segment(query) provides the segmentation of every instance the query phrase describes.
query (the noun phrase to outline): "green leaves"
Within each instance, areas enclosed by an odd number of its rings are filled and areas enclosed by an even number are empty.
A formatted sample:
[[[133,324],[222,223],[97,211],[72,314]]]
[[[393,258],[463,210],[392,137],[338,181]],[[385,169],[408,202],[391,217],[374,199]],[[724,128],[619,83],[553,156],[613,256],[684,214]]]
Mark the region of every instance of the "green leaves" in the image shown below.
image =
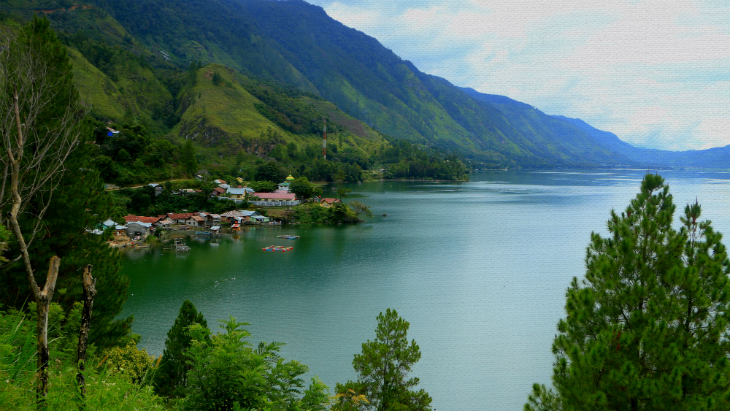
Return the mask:
[[[188,328],[192,343],[187,353],[189,370],[187,374],[187,385],[184,390],[186,397],[183,402],[184,408],[192,410],[222,410],[245,409],[272,410],[324,410],[329,403],[326,386],[313,378],[312,383],[302,399],[298,398],[302,393],[305,381],[299,377],[308,371],[308,367],[296,361],[287,361],[279,356],[279,351],[284,344],[279,342],[266,343],[262,341],[254,350],[249,340],[251,335],[244,327],[249,324],[237,322],[235,318],[231,317],[226,321],[220,321],[225,333],[212,335],[208,329],[199,324],[194,324]]]
[[[194,324],[199,324],[203,329],[207,329],[207,323],[202,314],[198,313],[192,302],[184,300],[174,324],[168,332],[163,353],[153,379],[153,384],[158,395],[170,397],[179,397],[187,384],[186,373],[190,368],[186,352],[190,347],[193,338],[187,329]]]
[[[421,357],[420,350],[414,339],[409,343],[407,337],[409,323],[398,316],[395,310],[387,309],[385,314],[381,313],[377,316],[376,339],[362,344],[362,354],[356,354],[353,360],[353,367],[359,374],[357,384],[349,382],[343,387],[338,385],[338,393],[342,387],[341,399],[345,410],[344,404],[359,406],[362,401],[355,401],[358,395],[364,394],[371,406],[378,410],[391,410],[395,409],[414,410],[426,410],[430,409],[431,398],[424,390],[416,391],[411,390],[420,382],[418,378],[407,378],[411,368]],[[348,395],[347,389],[353,390]],[[359,387],[357,391],[352,387]]]
[[[687,206],[681,219],[683,226],[677,231],[672,226],[674,206],[668,187],[660,176],[648,174],[643,180],[640,192],[622,214],[612,213],[608,224],[609,238],[593,233],[586,257],[587,272],[583,282],[574,279],[567,292],[566,319],[560,321],[553,347],[556,358],[553,376],[554,392],[536,385],[525,410],[637,409],[706,410],[726,409],[730,372],[727,356],[730,351],[727,316],[730,306],[727,255],[719,234],[715,234],[708,222],[699,222],[701,209],[698,203]]]

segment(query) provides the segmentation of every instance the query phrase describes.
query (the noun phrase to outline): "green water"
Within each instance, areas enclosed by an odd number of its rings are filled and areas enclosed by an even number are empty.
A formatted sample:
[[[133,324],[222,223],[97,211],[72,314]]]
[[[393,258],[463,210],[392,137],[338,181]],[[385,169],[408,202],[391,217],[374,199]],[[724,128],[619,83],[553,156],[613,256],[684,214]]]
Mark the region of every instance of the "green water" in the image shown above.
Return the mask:
[[[376,216],[361,225],[328,227],[306,225],[248,230],[239,237],[225,236],[219,244],[188,239],[191,251],[183,255],[157,249],[126,253],[123,270],[132,280],[124,314],[135,315],[133,330],[143,336],[141,345],[156,356],[162,352],[166,335],[184,299],[190,299],[205,316],[210,326],[230,315],[247,322],[255,340],[286,342],[282,355],[303,362],[330,387],[356,377],[350,362],[365,340],[373,339],[377,313],[391,307],[412,324],[408,335],[419,343],[423,357],[413,370],[439,411],[521,410],[533,382],[549,383],[553,357],[550,350],[558,319],[563,316],[564,293],[572,277],[584,275],[584,255],[591,231],[604,232],[611,207],[622,210],[636,194],[644,171],[607,171],[603,172],[499,172],[474,174],[470,183],[367,183],[350,188],[366,197],[357,200],[372,206]],[[706,216],[722,233],[730,233],[730,173],[663,172],[680,207],[698,197]],[[294,246],[293,252],[263,253],[261,248],[270,244]],[[300,234],[300,240],[281,240],[274,237],[281,234]]]

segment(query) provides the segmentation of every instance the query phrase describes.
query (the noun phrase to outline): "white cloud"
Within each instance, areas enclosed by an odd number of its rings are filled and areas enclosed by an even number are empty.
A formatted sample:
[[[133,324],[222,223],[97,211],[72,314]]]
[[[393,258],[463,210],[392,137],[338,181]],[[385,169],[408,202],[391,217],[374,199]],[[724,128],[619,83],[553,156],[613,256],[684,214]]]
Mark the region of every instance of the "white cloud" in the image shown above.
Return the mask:
[[[315,4],[323,6],[330,16],[375,38],[403,58],[410,60],[422,71],[443,77],[459,86],[469,86],[486,93],[505,95],[535,106],[548,113],[580,118],[598,128],[616,133],[622,139],[636,145],[669,149],[696,149],[730,145],[730,3],[724,0],[657,0],[608,2],[595,0],[310,0]]]

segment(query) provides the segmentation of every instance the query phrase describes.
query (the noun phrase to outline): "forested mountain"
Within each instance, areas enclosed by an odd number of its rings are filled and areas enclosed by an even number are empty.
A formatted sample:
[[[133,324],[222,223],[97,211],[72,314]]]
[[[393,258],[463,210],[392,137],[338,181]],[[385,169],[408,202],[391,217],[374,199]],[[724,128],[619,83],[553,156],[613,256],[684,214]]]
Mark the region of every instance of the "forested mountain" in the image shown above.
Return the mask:
[[[299,102],[331,101],[329,113],[339,112],[389,136],[465,155],[488,167],[700,166],[726,167],[730,164],[722,149],[681,154],[637,149],[583,123],[562,117],[548,115],[531,106],[500,96],[489,95],[457,87],[441,78],[423,73],[410,62],[402,59],[374,39],[329,17],[323,9],[300,0],[154,0],[12,1],[8,11],[27,14],[44,9],[55,27],[72,37],[98,31],[103,41],[137,56],[143,72],[146,64],[159,72],[172,67],[187,67],[191,62],[216,63],[234,70],[227,75],[240,80],[226,80],[232,85],[254,82],[287,85],[299,90]],[[224,156],[253,145],[274,150],[276,142],[255,143],[270,124],[238,121],[243,115],[235,103],[211,106],[212,100],[198,99],[180,83],[162,80],[169,95],[155,87],[155,80],[147,78],[147,94],[158,97],[118,101],[109,114],[138,109],[159,121],[161,117],[176,137],[190,138],[192,129],[209,138],[202,146],[211,147],[211,137],[221,146],[213,155]],[[308,144],[301,133],[295,133],[275,121],[277,115],[261,107],[263,95],[259,93],[249,106],[259,105],[257,113],[272,122],[283,143]],[[129,58],[108,63],[106,75],[118,86],[122,80],[119,65],[129,64]],[[252,94],[248,87],[235,87],[220,95],[238,102],[229,93]],[[129,82],[121,95],[140,88],[140,82]],[[83,49],[83,41],[75,43],[87,60],[94,60]],[[199,101],[192,112],[185,113],[193,101]],[[106,96],[116,93],[114,87],[107,87]],[[368,151],[382,143],[375,141]],[[91,7],[72,9],[74,5]]]

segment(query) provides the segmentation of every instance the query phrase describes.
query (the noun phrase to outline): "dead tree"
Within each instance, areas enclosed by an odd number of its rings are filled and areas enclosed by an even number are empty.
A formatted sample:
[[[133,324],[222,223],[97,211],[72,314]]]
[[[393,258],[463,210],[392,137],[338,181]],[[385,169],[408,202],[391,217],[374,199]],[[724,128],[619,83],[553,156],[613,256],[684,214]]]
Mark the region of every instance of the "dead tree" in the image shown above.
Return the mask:
[[[88,338],[90,327],[93,304],[96,293],[96,281],[91,274],[92,265],[88,265],[84,268],[83,277],[84,299],[84,305],[82,314],[78,345],[78,351],[77,362],[78,366],[77,381],[82,399],[85,397],[86,389],[84,371],[85,373],[86,352],[88,344]]]
[[[34,18],[32,22],[22,28],[17,38],[6,38],[0,53],[0,137],[2,141],[1,157],[3,173],[0,188],[0,209],[8,216],[0,216],[0,222],[9,226],[18,244],[18,256],[10,256],[11,263],[22,262],[38,311],[38,370],[37,401],[40,407],[44,406],[48,388],[48,314],[59,270],[60,260],[57,256],[51,257],[43,290],[39,287],[29,250],[33,241],[37,240],[43,229],[43,217],[51,203],[53,192],[60,182],[65,170],[65,161],[79,143],[81,135],[79,125],[84,114],[72,82],[68,60],[62,47],[51,30],[47,20]]]

